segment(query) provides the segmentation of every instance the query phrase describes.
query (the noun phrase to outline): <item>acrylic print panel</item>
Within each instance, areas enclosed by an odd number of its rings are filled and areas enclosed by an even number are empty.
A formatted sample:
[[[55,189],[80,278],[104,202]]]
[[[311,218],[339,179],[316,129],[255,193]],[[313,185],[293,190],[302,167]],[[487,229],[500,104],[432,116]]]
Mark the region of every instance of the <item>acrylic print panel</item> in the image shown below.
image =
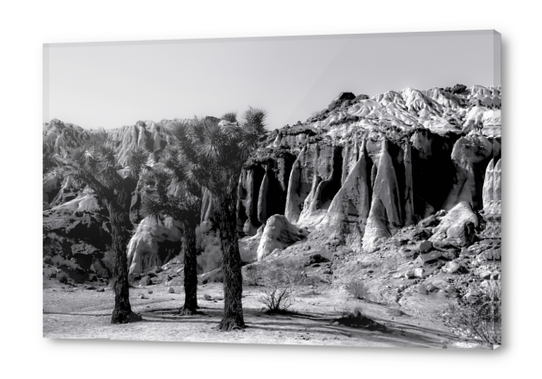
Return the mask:
[[[489,348],[500,346],[501,140],[500,34],[493,31],[454,32],[64,44],[44,45],[43,204],[43,335],[47,338],[106,339],[376,347]]]

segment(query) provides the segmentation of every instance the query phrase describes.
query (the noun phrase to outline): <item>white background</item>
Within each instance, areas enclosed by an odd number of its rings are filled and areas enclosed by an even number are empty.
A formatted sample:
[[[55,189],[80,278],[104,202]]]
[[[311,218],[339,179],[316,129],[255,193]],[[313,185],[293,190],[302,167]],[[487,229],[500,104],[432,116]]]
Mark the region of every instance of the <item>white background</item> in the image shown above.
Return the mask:
[[[195,376],[201,378],[232,377],[316,377],[320,378],[363,377],[389,378],[432,377],[444,378],[469,377],[500,378],[514,375],[532,377],[540,374],[539,342],[541,337],[539,276],[541,251],[538,242],[540,219],[539,179],[540,121],[538,117],[540,106],[540,13],[532,1],[373,1],[327,1],[318,6],[311,2],[275,1],[261,4],[245,1],[194,1],[95,1],[88,2],[64,1],[19,1],[0,5],[0,94],[2,134],[1,209],[0,341],[2,348],[0,370],[2,377],[80,377],[135,376],[139,378]],[[503,73],[503,173],[503,245],[504,347],[492,352],[300,347],[146,343],[47,340],[42,338],[41,255],[41,173],[42,43],[227,37],[495,29],[502,33]]]

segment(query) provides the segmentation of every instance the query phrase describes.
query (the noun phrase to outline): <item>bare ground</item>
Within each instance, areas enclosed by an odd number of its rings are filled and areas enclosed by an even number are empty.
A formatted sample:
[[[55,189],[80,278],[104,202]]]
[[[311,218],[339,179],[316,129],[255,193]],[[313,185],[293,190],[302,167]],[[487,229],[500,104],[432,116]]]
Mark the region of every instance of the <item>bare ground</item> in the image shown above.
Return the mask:
[[[472,347],[461,342],[444,326],[422,317],[387,308],[383,305],[351,299],[345,291],[325,287],[305,286],[296,287],[293,303],[287,314],[267,314],[258,299],[261,295],[261,288],[256,286],[245,286],[243,294],[244,317],[247,328],[230,332],[220,332],[216,328],[222,316],[223,302],[223,289],[221,283],[210,283],[198,286],[198,302],[201,314],[193,316],[179,316],[177,312],[184,302],[183,287],[174,287],[175,293],[168,293],[169,287],[161,284],[144,287],[130,288],[130,300],[134,311],[142,315],[143,321],[122,325],[110,325],[110,317],[113,306],[113,291],[107,287],[73,286],[45,280],[43,294],[43,337],[49,338],[98,339],[153,341],[264,344],[310,345],[376,347],[462,348]],[[341,319],[345,310],[357,309],[361,310],[362,314],[375,322],[376,327],[350,324]]]

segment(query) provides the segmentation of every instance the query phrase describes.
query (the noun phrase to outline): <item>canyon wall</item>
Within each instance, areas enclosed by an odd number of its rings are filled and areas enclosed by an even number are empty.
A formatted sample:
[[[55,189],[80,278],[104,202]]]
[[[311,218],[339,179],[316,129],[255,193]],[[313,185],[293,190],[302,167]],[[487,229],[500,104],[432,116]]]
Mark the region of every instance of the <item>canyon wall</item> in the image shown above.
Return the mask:
[[[291,224],[312,232],[308,237],[348,244],[353,250],[369,252],[376,249],[379,241],[392,236],[401,228],[417,222],[441,210],[448,211],[463,202],[476,212],[483,211],[500,222],[500,205],[497,201],[495,171],[498,164],[500,181],[501,138],[500,133],[500,89],[475,86],[470,88],[440,89],[421,91],[410,89],[372,97],[341,94],[326,109],[307,121],[275,131],[244,168],[239,181],[239,234],[251,236],[274,214],[284,215]]]

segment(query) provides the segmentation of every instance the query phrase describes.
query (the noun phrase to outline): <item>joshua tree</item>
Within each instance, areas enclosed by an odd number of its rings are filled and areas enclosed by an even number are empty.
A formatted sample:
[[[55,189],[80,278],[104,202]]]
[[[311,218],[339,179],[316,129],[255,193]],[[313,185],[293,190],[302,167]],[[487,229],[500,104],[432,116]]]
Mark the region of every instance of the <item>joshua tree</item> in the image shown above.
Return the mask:
[[[148,154],[144,149],[136,149],[132,151],[129,160],[131,170],[125,176],[119,173],[120,166],[117,161],[114,144],[111,140],[105,141],[96,141],[92,144],[75,150],[71,157],[66,160],[66,166],[69,174],[92,189],[99,201],[105,205],[109,213],[112,241],[112,248],[115,253],[114,280],[115,304],[111,320],[112,324],[126,323],[138,320],[142,318],[133,312],[129,300],[129,288],[126,249],[130,237],[129,232],[133,227],[129,219],[129,211],[131,196],[136,187],[139,174]]]
[[[233,123],[237,122],[237,113],[235,112],[227,112],[229,113],[225,113],[221,118],[223,120],[225,120],[229,122],[233,122]]]
[[[259,141],[265,131],[264,128],[265,112],[251,107],[245,114],[245,122],[240,126],[230,124],[211,118],[195,119],[189,122],[176,122],[172,124],[185,156],[192,166],[191,171],[195,180],[212,194],[217,209],[216,213],[223,255],[224,297],[224,314],[219,326],[220,330],[227,331],[245,326],[243,317],[242,304],[242,283],[241,264],[236,227],[236,209],[238,180],[244,163]]]
[[[191,315],[197,313],[197,268],[196,245],[196,229],[200,218],[202,198],[202,188],[193,178],[189,163],[180,149],[169,149],[169,157],[165,162],[165,168],[154,168],[147,171],[142,178],[144,185],[143,212],[158,218],[162,215],[167,215],[183,223],[182,235],[182,247],[184,255],[184,276],[185,302],[179,313],[185,315]]]

